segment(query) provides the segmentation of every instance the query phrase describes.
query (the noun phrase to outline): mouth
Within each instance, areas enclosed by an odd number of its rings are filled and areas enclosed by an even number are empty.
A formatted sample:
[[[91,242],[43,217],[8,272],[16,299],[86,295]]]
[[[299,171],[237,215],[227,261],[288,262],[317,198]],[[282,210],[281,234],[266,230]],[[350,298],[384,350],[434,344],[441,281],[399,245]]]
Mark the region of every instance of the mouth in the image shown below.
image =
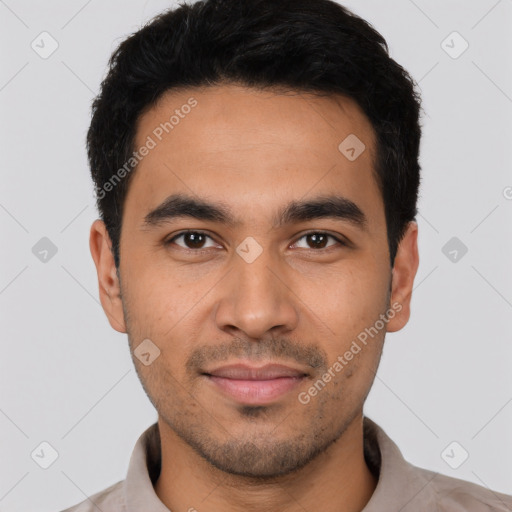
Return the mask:
[[[216,390],[240,403],[248,405],[265,405],[277,401],[297,387],[308,377],[308,373],[302,370],[279,364],[268,364],[257,367],[245,364],[235,364],[220,367],[203,373]]]

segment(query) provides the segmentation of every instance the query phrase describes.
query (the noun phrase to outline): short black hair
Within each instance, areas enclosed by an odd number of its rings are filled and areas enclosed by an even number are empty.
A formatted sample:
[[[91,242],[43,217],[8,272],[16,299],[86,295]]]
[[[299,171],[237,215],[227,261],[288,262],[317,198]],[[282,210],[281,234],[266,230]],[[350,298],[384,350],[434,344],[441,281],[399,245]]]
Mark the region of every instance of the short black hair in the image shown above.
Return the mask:
[[[163,12],[119,44],[110,58],[108,71],[92,107],[92,118],[87,137],[87,151],[99,212],[110,236],[115,263],[119,270],[120,257],[119,248],[124,201],[133,172],[126,172],[128,162],[133,155],[137,121],[166,91],[232,83],[260,89],[285,88],[291,91],[328,95],[342,94],[356,101],[372,124],[377,140],[374,174],[384,201],[390,262],[393,267],[397,249],[409,222],[415,220],[420,179],[419,150],[421,131],[419,119],[421,104],[415,83],[407,71],[390,57],[386,41],[368,22],[331,0],[201,0],[191,4],[182,3],[176,8]]]

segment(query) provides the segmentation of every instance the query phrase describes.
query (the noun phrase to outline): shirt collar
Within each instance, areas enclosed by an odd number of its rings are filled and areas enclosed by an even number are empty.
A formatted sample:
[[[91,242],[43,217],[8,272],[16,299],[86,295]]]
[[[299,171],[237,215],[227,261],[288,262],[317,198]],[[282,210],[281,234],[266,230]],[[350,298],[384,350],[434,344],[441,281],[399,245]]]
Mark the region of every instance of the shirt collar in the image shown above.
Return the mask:
[[[367,464],[374,473],[378,470],[378,484],[372,496],[362,512],[420,512],[424,511],[433,512],[438,511],[436,491],[433,486],[429,485],[438,473],[431,472],[414,466],[405,460],[398,447],[379,425],[366,416],[363,421],[364,435],[364,443],[365,457]]]
[[[365,459],[370,469],[378,478],[378,484],[371,498],[362,512],[408,512],[433,511],[437,510],[434,489],[428,484],[438,473],[422,471],[405,460],[396,444],[392,441],[382,428],[365,415],[363,422]],[[154,512],[169,512],[168,508],[160,501],[154,490],[153,486],[159,476],[161,464],[161,443],[157,422],[145,430],[137,441],[131,457],[124,487],[124,497],[127,512],[138,512],[145,509]]]
[[[150,510],[153,512],[169,512],[169,510],[160,500],[154,490],[153,486],[159,476],[161,465],[161,444],[160,435],[157,421],[141,434],[135,445],[133,452],[131,456],[124,488],[124,498],[126,506],[126,512],[139,512],[142,510]]]

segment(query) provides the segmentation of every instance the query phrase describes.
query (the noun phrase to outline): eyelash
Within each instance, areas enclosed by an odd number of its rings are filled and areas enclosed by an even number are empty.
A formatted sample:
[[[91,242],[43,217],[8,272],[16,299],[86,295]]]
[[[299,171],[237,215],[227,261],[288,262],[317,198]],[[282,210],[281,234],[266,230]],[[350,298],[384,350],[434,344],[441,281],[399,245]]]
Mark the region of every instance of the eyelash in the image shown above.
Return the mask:
[[[170,245],[177,239],[187,234],[191,233],[203,235],[213,240],[213,238],[207,233],[203,231],[199,230],[187,230],[179,233],[164,242],[164,245]],[[310,235],[316,234],[317,235],[325,235],[330,238],[334,239],[339,244],[345,247],[349,245],[341,239],[329,233],[321,231],[312,231],[302,235],[302,236],[297,239],[295,243],[304,238]],[[177,246],[182,250],[196,254],[200,254],[210,251],[208,250],[212,248],[200,249],[193,249]],[[305,250],[317,252],[324,252],[329,251],[336,247],[333,245],[326,248],[316,249],[310,248]]]

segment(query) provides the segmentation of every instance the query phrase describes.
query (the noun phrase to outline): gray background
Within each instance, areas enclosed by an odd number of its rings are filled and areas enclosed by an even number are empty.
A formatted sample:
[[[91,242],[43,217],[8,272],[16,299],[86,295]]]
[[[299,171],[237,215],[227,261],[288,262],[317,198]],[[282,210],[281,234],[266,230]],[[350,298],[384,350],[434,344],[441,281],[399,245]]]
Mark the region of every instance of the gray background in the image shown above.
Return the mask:
[[[115,45],[155,14],[173,3],[162,1],[0,1],[1,67],[0,73],[1,149],[0,227],[3,239],[0,266],[0,303],[3,353],[0,359],[0,511],[58,511],[124,478],[133,445],[144,429],[156,420],[156,414],[139,383],[129,354],[126,337],[111,329],[99,304],[95,271],[88,247],[88,231],[96,215],[84,147],[90,106]],[[361,0],[343,3],[370,22],[387,38],[393,56],[420,83],[425,111],[421,161],[423,169],[419,223],[420,262],[412,304],[412,319],[403,331],[388,335],[381,366],[366,406],[366,414],[383,426],[411,463],[512,494],[512,351],[510,321],[512,310],[512,181],[510,147],[512,140],[512,87],[511,54],[512,0],[489,1]],[[42,469],[30,456],[46,440],[59,454],[49,469]],[[31,48],[32,41],[41,46],[39,34],[46,30],[60,45],[46,60]],[[42,237],[48,237],[59,251],[43,263],[31,250]],[[454,236],[469,249],[456,263],[443,253],[443,247]],[[452,465],[466,449],[470,457],[455,470],[440,455],[453,440],[460,444],[450,453]],[[456,31],[469,43],[469,48],[455,59],[464,42],[451,32]]]

